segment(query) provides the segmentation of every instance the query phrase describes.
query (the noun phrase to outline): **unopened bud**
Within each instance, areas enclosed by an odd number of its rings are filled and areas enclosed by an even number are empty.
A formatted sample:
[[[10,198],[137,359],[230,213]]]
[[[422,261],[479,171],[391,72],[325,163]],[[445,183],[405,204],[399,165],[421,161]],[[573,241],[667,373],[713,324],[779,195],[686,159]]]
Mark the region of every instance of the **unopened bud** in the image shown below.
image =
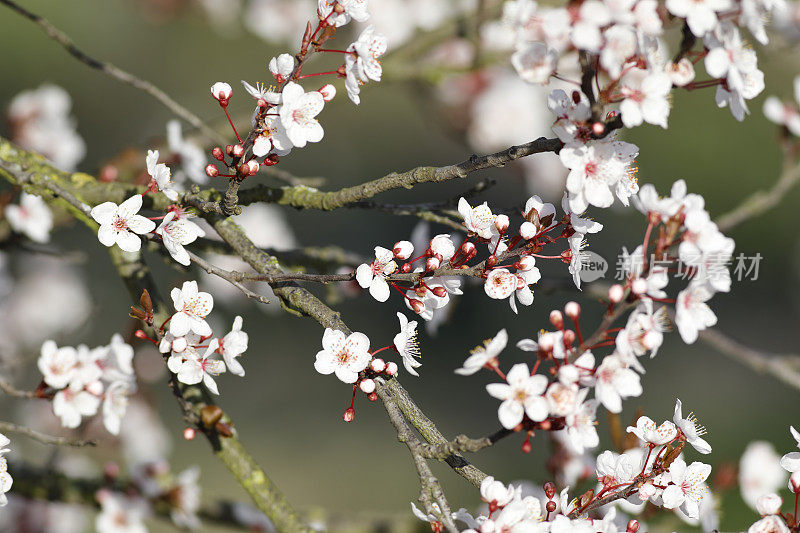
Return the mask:
[[[86,391],[95,396],[100,396],[103,392],[104,388],[102,383],[98,379],[86,385]]]
[[[441,260],[435,257],[429,257],[426,262],[426,270],[429,270],[427,271],[438,269],[441,265]]]
[[[413,311],[419,314],[423,313],[425,310],[425,304],[421,301],[416,299],[412,299],[410,302]]]
[[[278,164],[280,160],[280,157],[276,154],[270,154],[264,159],[262,164],[266,166],[272,166]]]
[[[796,471],[790,475],[788,486],[791,491],[796,494],[800,494],[800,471]]]
[[[373,392],[367,396],[367,397],[369,401],[373,402],[377,400],[378,398],[377,393]]]
[[[496,216],[494,224],[498,230],[502,235],[507,230],[510,224],[510,221],[508,216],[504,214],[501,214]]]
[[[552,427],[552,424],[550,420],[546,419],[540,422],[539,423],[540,430],[541,429],[545,431],[549,431]]]
[[[149,338],[145,332],[143,330],[139,329],[134,334],[134,336],[140,339],[147,340],[149,340]]]
[[[237,144],[233,146],[232,155],[237,158],[241,158],[244,154],[244,149],[241,145]]]
[[[494,267],[497,263],[497,258],[495,255],[491,255],[486,259],[486,263],[485,263],[487,268],[491,268]]]
[[[631,290],[634,294],[638,296],[643,294],[647,292],[648,286],[646,280],[642,278],[637,278],[632,281],[631,286]]]
[[[227,155],[232,156],[233,154],[233,145],[229,145],[226,145],[225,151]]]
[[[619,284],[615,284],[610,287],[608,292],[608,296],[611,302],[616,304],[620,302],[624,296],[624,291],[623,287]]]
[[[537,233],[537,229],[535,225],[527,221],[522,223],[520,227],[519,233],[522,238],[526,240],[529,240],[535,237]]]
[[[632,519],[627,523],[626,533],[636,533],[638,532],[640,527],[639,523],[636,519]]]
[[[226,107],[228,105],[228,101],[232,95],[232,89],[230,85],[226,83],[222,82],[217,82],[211,86],[211,93],[213,97],[219,102],[222,107]]]
[[[247,163],[249,172],[249,175],[253,176],[257,173],[260,167],[259,162],[254,159]]]
[[[565,306],[564,310],[566,315],[573,320],[577,320],[580,316],[581,310],[580,304],[574,301],[569,301]]]
[[[757,501],[756,505],[756,509],[762,516],[779,514],[782,503],[782,500],[778,494],[770,493],[761,496]]]
[[[447,291],[445,287],[439,286],[432,288],[432,290],[433,294],[438,297],[441,298],[445,297],[447,295]]]
[[[331,101],[336,95],[336,88],[331,84],[326,84],[317,91],[323,96],[323,100],[327,102]]]
[[[598,121],[592,124],[592,131],[594,135],[598,136],[602,135],[605,131],[606,128],[604,123]]]
[[[407,273],[411,272],[412,266],[410,263],[406,263],[401,266],[400,271],[403,273]]]
[[[468,256],[472,255],[476,252],[476,248],[474,243],[468,241],[468,242],[463,243],[461,247],[462,253],[463,253]]]
[[[370,379],[363,379],[359,384],[360,390],[366,394],[370,394],[375,391],[376,385],[374,380]]]
[[[531,256],[524,256],[515,264],[515,268],[522,271],[528,271],[535,267],[535,259]]]
[[[562,262],[566,264],[570,264],[572,259],[572,253],[571,249],[567,249],[560,254],[561,260]]]
[[[575,342],[576,338],[576,335],[574,331],[570,329],[566,329],[563,334],[563,338],[566,346],[567,345],[568,346]]]
[[[372,370],[377,373],[382,373],[386,366],[384,360],[379,358],[376,358],[371,361],[370,366],[371,370]]]
[[[554,483],[550,481],[547,481],[543,486],[543,487],[545,494],[549,500],[552,500],[555,496],[556,488]]]
[[[391,361],[386,364],[386,367],[384,371],[385,374],[391,376],[395,375],[398,371],[398,365]]]
[[[210,177],[216,177],[219,175],[219,171],[216,166],[212,164],[208,164],[205,168],[205,173]]]
[[[547,353],[553,351],[554,347],[554,336],[551,332],[540,336],[538,344],[539,348],[542,352]]]
[[[413,254],[414,248],[413,243],[403,240],[405,241],[399,241],[394,244],[393,251],[394,257],[401,260],[405,260],[409,258]]]
[[[563,329],[563,314],[558,310],[552,310],[549,316],[549,319],[552,325],[558,329]]]
[[[545,507],[548,513],[551,513],[555,511],[557,506],[556,502],[552,500],[549,500],[546,505]]]
[[[216,159],[220,161],[224,161],[224,154],[221,148],[219,147],[215,147],[212,151],[212,156]]]
[[[350,407],[343,413],[342,417],[345,422],[350,422],[354,419],[355,415],[355,411],[354,408]]]
[[[188,441],[190,441],[194,439],[196,435],[196,430],[193,428],[185,428],[183,432],[183,438]]]
[[[104,477],[108,480],[113,480],[117,478],[120,474],[121,470],[118,464],[114,462],[109,462],[104,465],[103,472]]]
[[[530,453],[532,449],[532,446],[529,440],[525,440],[523,443],[521,448],[523,453]]]

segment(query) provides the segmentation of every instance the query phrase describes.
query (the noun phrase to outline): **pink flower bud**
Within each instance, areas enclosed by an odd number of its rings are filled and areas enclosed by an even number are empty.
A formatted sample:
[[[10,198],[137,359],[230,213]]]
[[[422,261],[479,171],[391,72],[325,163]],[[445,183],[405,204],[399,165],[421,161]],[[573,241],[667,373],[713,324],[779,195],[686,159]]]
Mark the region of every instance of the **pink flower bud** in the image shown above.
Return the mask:
[[[468,241],[464,243],[461,247],[462,253],[463,253],[468,256],[473,254],[476,252],[476,248],[474,243]]]
[[[439,286],[438,287],[434,287],[432,290],[433,294],[438,297],[441,298],[445,297],[447,295],[447,291],[445,287]]]
[[[549,500],[546,505],[545,507],[548,513],[553,513],[556,509],[557,505],[554,500]]]
[[[768,493],[770,494],[763,495],[757,500],[756,509],[761,516],[770,515],[774,515],[779,513],[782,503],[780,496],[774,493]]]
[[[225,153],[230,156],[232,156],[233,152],[233,145],[229,145],[231,144],[225,146]]]
[[[350,407],[343,413],[342,417],[345,422],[350,422],[354,419],[355,415],[355,411],[354,408]]]
[[[382,373],[385,368],[386,365],[383,359],[377,358],[376,358],[371,361],[370,366],[371,370],[372,370],[377,373]]]
[[[530,453],[532,449],[532,446],[529,440],[525,440],[523,443],[521,448],[523,453]]]
[[[194,439],[196,435],[196,430],[193,428],[185,428],[183,432],[183,438],[188,441],[190,441]]]
[[[232,95],[232,89],[230,85],[226,83],[222,82],[217,82],[211,86],[211,93],[214,98],[219,102],[222,107],[226,107],[228,105],[228,101]]]
[[[430,270],[434,270],[440,267],[441,265],[441,260],[434,256],[435,257],[429,257],[427,260],[426,265],[426,269],[430,271]]]
[[[222,149],[219,147],[215,147],[212,151],[212,156],[216,159],[220,161],[224,161],[224,155]]]
[[[116,479],[120,474],[121,469],[117,463],[113,462],[109,462],[104,465],[103,472],[104,477],[110,480]]]
[[[419,314],[423,313],[425,310],[425,304],[421,301],[416,299],[412,299],[410,302],[411,308],[412,306],[413,311]]]
[[[376,385],[373,379],[365,379],[360,382],[359,386],[360,390],[366,394],[369,394],[375,391]]]
[[[398,365],[395,363],[390,361],[386,365],[386,369],[385,367],[384,373],[390,376],[391,376],[395,375],[398,371]]]
[[[100,381],[94,381],[86,385],[86,391],[95,396],[99,396],[103,393],[104,387]]]
[[[611,302],[616,304],[620,302],[624,296],[624,291],[623,287],[619,284],[615,284],[610,287],[608,292],[608,296]]]
[[[405,260],[409,258],[413,254],[414,248],[412,243],[406,240],[395,243],[393,249],[394,257],[401,260]]]
[[[569,346],[570,345],[575,342],[576,338],[576,335],[574,331],[570,329],[565,329],[563,337],[565,345]]]
[[[324,101],[329,102],[335,97],[336,93],[336,88],[331,84],[326,84],[317,91],[322,94]]]
[[[505,232],[508,228],[510,224],[510,221],[508,216],[504,214],[501,214],[496,216],[494,224],[495,226],[501,234]]]
[[[647,288],[648,288],[646,279],[641,278],[637,278],[631,282],[631,291],[636,295],[641,295],[647,292]]]
[[[559,330],[563,328],[563,314],[558,310],[552,310],[549,316],[550,323]]]
[[[216,177],[219,175],[219,171],[216,166],[212,164],[208,164],[205,168],[205,173],[210,177]]]
[[[535,267],[535,259],[531,256],[522,256],[515,266],[516,268],[522,271],[528,271]]]
[[[592,131],[594,135],[598,136],[602,135],[605,131],[605,125],[601,122],[596,122],[592,124]]]
[[[573,301],[569,301],[565,306],[564,310],[566,315],[573,320],[577,320],[580,316],[581,310],[580,304]]]
[[[264,159],[263,164],[263,165],[267,166],[271,166],[275,165],[280,162],[280,157],[276,154],[270,154]]]
[[[528,240],[534,238],[537,233],[537,227],[532,223],[527,221],[522,223],[519,231],[520,235],[523,239]]]
[[[260,167],[259,162],[254,159],[247,163],[249,172],[249,175],[253,176],[257,173]]]
[[[626,533],[637,533],[639,529],[640,526],[638,521],[634,519],[632,519],[627,523]]]
[[[797,472],[792,473],[789,479],[789,485],[788,483],[789,488],[792,492],[796,494],[800,494],[800,471],[795,471]]]
[[[543,488],[546,495],[549,500],[551,500],[555,497],[556,488],[553,482],[549,481],[544,484]],[[552,510],[548,512],[553,512]]]
[[[377,394],[375,392],[371,392],[367,397],[369,401],[373,402],[377,400],[378,398]]]
[[[497,257],[494,255],[490,255],[486,260],[486,268],[490,268],[494,267],[497,263]]]
[[[244,149],[241,145],[237,144],[233,146],[232,155],[237,158],[241,158],[244,154]]]

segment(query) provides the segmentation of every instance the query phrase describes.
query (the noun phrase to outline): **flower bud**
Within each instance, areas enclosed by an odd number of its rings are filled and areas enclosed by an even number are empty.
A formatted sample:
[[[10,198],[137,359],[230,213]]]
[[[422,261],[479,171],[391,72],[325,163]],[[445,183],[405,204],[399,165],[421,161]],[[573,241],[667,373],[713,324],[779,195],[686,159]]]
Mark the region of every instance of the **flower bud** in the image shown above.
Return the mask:
[[[222,82],[217,82],[210,88],[213,98],[219,102],[222,107],[227,107],[228,102],[232,95],[232,89],[230,85],[226,83]]]
[[[410,263],[406,263],[401,266],[400,271],[403,273],[407,273],[411,272],[412,266]]]
[[[556,502],[552,500],[549,500],[546,505],[545,507],[548,513],[551,513],[555,511],[557,506]]]
[[[434,270],[440,267],[441,265],[441,260],[434,256],[435,257],[430,257],[427,259],[426,266],[426,270],[431,271],[429,270]]]
[[[208,164],[205,168],[205,173],[210,177],[216,177],[219,175],[219,171],[216,166],[212,164]]]
[[[330,101],[335,97],[336,93],[336,88],[331,84],[326,84],[317,91],[322,94],[324,102],[328,102]]]
[[[272,166],[278,164],[280,160],[280,157],[276,154],[270,154],[264,159],[262,164],[266,166]]]
[[[247,167],[248,173],[251,176],[255,175],[258,171],[260,167],[259,162],[254,159],[247,163]]]
[[[377,394],[374,392],[373,392],[369,394],[368,395],[367,397],[369,401],[373,402],[377,400],[378,398]]]
[[[558,329],[563,329],[563,317],[562,313],[558,310],[552,310],[549,316],[549,319],[552,325]]]
[[[535,259],[531,256],[522,256],[519,260],[515,265],[515,269],[516,268],[522,271],[528,271],[535,267]]]
[[[568,346],[574,343],[576,339],[576,335],[574,331],[570,329],[566,329],[565,331],[564,329],[563,337],[565,345]]]
[[[100,396],[103,392],[104,388],[102,384],[98,379],[86,385],[86,391],[95,396]]]
[[[550,333],[547,333],[540,336],[538,344],[539,348],[542,352],[547,353],[553,351],[554,347],[554,335]]]
[[[504,214],[501,214],[496,216],[494,224],[498,231],[502,234],[507,230],[510,224],[510,221],[508,216]]]
[[[343,413],[342,417],[345,422],[350,422],[354,419],[355,415],[355,411],[354,408],[350,407]]]
[[[608,296],[611,302],[616,304],[620,302],[624,296],[624,291],[623,287],[619,284],[615,284],[610,287],[608,292]]]
[[[532,223],[527,221],[522,223],[520,227],[519,233],[522,238],[526,240],[529,240],[535,237],[537,233],[537,227]]]
[[[229,145],[226,145],[225,152],[227,155],[232,156],[233,152],[233,145]]]
[[[797,472],[792,473],[789,479],[789,483],[788,484],[789,488],[792,492],[796,494],[800,494],[800,471],[795,471]]]
[[[532,448],[531,444],[529,440],[525,440],[522,445],[522,452],[527,454],[531,452]]]
[[[636,519],[632,519],[627,523],[626,533],[637,533],[640,527],[639,523]]]
[[[490,255],[486,260],[486,268],[490,268],[494,267],[497,263],[497,257],[494,255]]]
[[[782,503],[780,496],[774,493],[770,493],[761,496],[757,501],[756,508],[760,515],[764,516],[767,515],[774,515],[779,513]]]
[[[384,373],[390,376],[391,376],[395,375],[398,371],[398,365],[395,363],[390,361],[386,365],[386,369],[385,367]]]
[[[103,470],[103,475],[107,480],[111,481],[117,478],[120,474],[121,470],[118,464],[114,462],[109,462],[104,465]]]
[[[631,286],[631,290],[634,294],[638,296],[646,293],[648,288],[647,281],[642,278],[637,278],[632,281]]]
[[[556,488],[554,483],[548,480],[543,486],[544,492],[548,499],[551,500],[555,497]],[[549,510],[549,512],[553,512],[553,510]]]
[[[134,336],[140,339],[147,340],[149,340],[149,338],[143,330],[139,329],[134,334]]]
[[[425,304],[421,301],[416,299],[412,299],[409,303],[411,304],[412,310],[418,314],[424,313],[425,309]]]
[[[360,390],[366,394],[370,394],[375,391],[376,385],[374,380],[370,379],[365,379],[360,382],[359,386]]]
[[[564,310],[566,315],[573,320],[577,320],[580,316],[581,310],[580,304],[574,301],[569,301],[565,306]]]
[[[572,259],[572,251],[571,249],[567,249],[560,254],[561,260],[562,262],[566,264],[570,264]]]
[[[393,251],[395,259],[405,260],[409,258],[413,254],[414,248],[413,243],[403,240],[405,241],[399,241],[394,244]]]
[[[377,373],[382,373],[386,365],[384,360],[380,358],[375,358],[371,361],[370,366],[371,370]]]
[[[233,146],[232,155],[236,158],[241,158],[244,154],[244,149],[241,145],[237,144]]]
[[[439,286],[432,288],[432,290],[433,294],[438,297],[441,298],[445,297],[447,295],[447,291],[445,287]]]
[[[599,122],[594,122],[592,125],[592,131],[595,136],[599,136],[603,134],[604,133],[606,128],[604,123],[597,121]]]
[[[219,147],[215,147],[212,151],[212,156],[216,159],[220,161],[224,161],[224,155],[222,149]]]
[[[462,253],[463,253],[468,256],[473,254],[476,253],[476,248],[474,243],[467,241],[461,246]]]
[[[438,254],[443,262],[451,259],[455,253],[455,245],[447,234],[440,234],[431,239],[430,244],[430,251],[434,254]]]
[[[188,441],[190,441],[194,439],[196,435],[196,430],[193,428],[188,427],[184,429],[183,434],[183,438]]]

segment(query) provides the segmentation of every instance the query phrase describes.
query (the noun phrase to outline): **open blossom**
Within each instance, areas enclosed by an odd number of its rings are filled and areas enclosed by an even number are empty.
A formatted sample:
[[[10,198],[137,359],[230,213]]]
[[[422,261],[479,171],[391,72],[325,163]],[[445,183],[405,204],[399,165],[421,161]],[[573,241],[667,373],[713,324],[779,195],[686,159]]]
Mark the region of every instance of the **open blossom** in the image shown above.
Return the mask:
[[[480,488],[481,499],[488,504],[493,504],[499,507],[505,506],[513,500],[516,494],[516,490],[513,485],[505,486],[502,482],[498,481],[492,476],[486,476],[481,483]]]
[[[263,128],[260,133],[256,138],[253,145],[253,154],[259,157],[263,157],[271,153],[281,156],[286,155],[291,152],[294,145],[287,135],[287,131],[279,116],[269,114],[263,118]]]
[[[165,196],[173,202],[178,200],[178,193],[171,180],[171,171],[164,163],[158,163],[159,155],[159,151],[148,150],[148,154],[146,158],[146,168],[148,173],[151,177],[152,182],[154,183],[159,191],[163,192]]]
[[[669,76],[663,72],[650,72],[646,70],[637,68],[629,71],[623,76],[620,82],[620,91],[624,98],[620,106],[623,123],[628,128],[640,125],[643,121],[666,128],[670,108],[668,99],[672,86],[672,82]]]
[[[53,413],[60,418],[63,426],[67,428],[77,428],[80,424],[83,417],[89,417],[96,414],[100,406],[100,399],[96,396],[84,390],[75,390],[68,387],[55,394],[52,404],[53,408]]]
[[[98,233],[98,239],[103,245],[110,247],[116,244],[125,252],[138,252],[141,247],[141,240],[138,235],[149,233],[154,230],[156,226],[154,222],[138,214],[142,206],[142,196],[138,194],[129,198],[119,205],[109,201],[95,206],[91,211],[91,216],[100,226]]]
[[[754,441],[747,446],[739,461],[738,480],[742,498],[749,507],[756,509],[759,498],[766,494],[775,492],[783,486],[787,477],[786,471],[780,465],[780,457],[771,444],[765,441]]]
[[[164,218],[159,226],[155,231],[156,234],[161,236],[165,247],[173,258],[179,263],[188,266],[190,263],[190,257],[184,246],[193,242],[199,237],[205,237],[205,232],[199,226],[190,220],[184,215],[180,217],[178,211],[170,211]]]
[[[194,529],[198,529],[201,524],[197,514],[200,508],[201,502],[201,490],[198,482],[200,473],[200,467],[194,466],[183,471],[177,476],[175,485],[170,488],[170,516],[174,524],[181,528]]]
[[[596,381],[595,396],[611,413],[619,413],[622,409],[621,399],[627,397],[636,397],[642,395],[642,388],[639,375],[624,364],[618,355],[613,354],[605,357],[595,373]]]
[[[317,91],[306,92],[301,86],[293,82],[288,82],[282,92],[283,101],[279,113],[282,125],[286,130],[287,137],[295,147],[301,148],[305,146],[307,142],[319,142],[324,134],[324,130],[315,117],[321,112],[324,106],[323,96]]]
[[[484,285],[485,292],[490,298],[497,299],[505,299],[511,297],[517,289],[518,281],[518,277],[507,269],[500,268],[491,270],[486,279]]]
[[[662,496],[664,508],[675,509],[679,507],[691,518],[699,519],[699,505],[709,491],[705,482],[711,472],[711,466],[700,462],[694,462],[688,467],[683,459],[678,458],[670,465],[669,474],[671,483],[665,488]]]
[[[706,303],[714,294],[704,286],[696,283],[691,283],[688,287],[679,293],[676,300],[676,314],[675,323],[684,342],[690,344],[696,341],[700,331],[717,324],[717,317]]]
[[[168,368],[176,375],[179,382],[189,385],[195,385],[202,381],[209,391],[215,394],[219,394],[218,388],[213,378],[226,371],[225,364],[214,357],[219,347],[218,339],[212,339],[202,356],[193,345],[188,347],[182,352],[171,355],[168,361]]]
[[[551,75],[555,72],[558,57],[556,51],[548,47],[545,43],[539,42],[532,42],[517,47],[517,49],[511,57],[511,62],[514,67],[522,79],[530,83],[537,84],[544,84],[548,82]]]
[[[282,83],[288,79],[294,69],[295,63],[294,57],[289,54],[285,53],[275,57],[271,58],[268,64],[268,69],[278,83]]]
[[[205,318],[213,308],[213,297],[208,293],[198,291],[197,281],[185,281],[180,289],[174,287],[171,292],[171,296],[176,313],[172,316],[169,326],[169,331],[176,337],[182,337],[191,331],[202,336],[210,336],[212,331]]]
[[[462,198],[459,199],[458,208],[459,214],[463,217],[465,226],[468,231],[475,234],[484,239],[491,239],[492,235],[496,230],[494,223],[496,216],[494,215],[486,202],[474,208],[470,206],[466,199]]]
[[[127,410],[129,403],[129,397],[135,390],[135,385],[127,381],[115,381],[106,389],[102,406],[103,422],[106,429],[113,435],[118,435],[121,427],[121,422]]]
[[[360,86],[369,81],[381,81],[382,69],[379,59],[387,50],[387,40],[384,35],[376,33],[373,27],[369,26],[363,31],[355,42],[348,46],[345,58],[346,88],[349,98],[356,104],[360,104]]]
[[[415,369],[423,364],[416,360],[420,356],[420,352],[417,337],[417,322],[408,320],[404,314],[398,312],[397,314],[400,324],[400,332],[394,336],[393,343],[396,350],[401,355],[404,366],[409,373],[415,376],[419,375]]]
[[[35,242],[44,243],[48,242],[53,225],[53,219],[52,214],[46,203],[41,197],[23,192],[20,196],[19,205],[12,204],[5,206],[5,215],[12,229],[17,232],[23,234]]]
[[[502,426],[510,430],[523,421],[524,414],[537,423],[548,417],[548,409],[547,402],[542,395],[547,387],[548,381],[546,377],[538,374],[531,376],[528,366],[524,362],[513,366],[506,376],[507,383],[493,383],[486,386],[487,392],[493,397],[503,401],[498,409],[498,416]]]
[[[371,359],[369,352],[370,341],[366,335],[359,332],[355,332],[346,337],[342,331],[326,328],[322,341],[323,350],[317,353],[314,367],[320,373],[326,375],[335,373],[337,378],[346,383],[355,383],[358,378],[358,374],[368,366]]]
[[[800,452],[791,452],[784,455],[781,459],[780,464],[787,472],[794,473],[800,471]],[[789,430],[796,442],[798,448],[800,448],[800,433],[792,425]]]
[[[240,376],[244,376],[245,372],[241,364],[236,358],[243,354],[247,350],[249,338],[247,333],[241,330],[243,321],[241,316],[236,316],[233,323],[231,331],[219,340],[219,347],[228,370],[235,375]]]
[[[577,395],[576,400],[577,408],[573,410],[566,416],[567,432],[567,441],[576,453],[582,453],[584,449],[597,447],[599,444],[599,437],[597,432],[596,411],[599,404],[598,400],[593,400],[583,401],[588,393],[588,389],[584,388]]]
[[[695,417],[691,414],[684,419],[682,413],[682,403],[678,398],[676,402],[673,420],[678,429],[682,432],[685,437],[687,442],[695,448],[699,452],[703,454],[707,454],[711,452],[711,446],[701,437],[705,432],[705,428],[699,425]]]
[[[561,162],[570,170],[566,184],[570,202],[570,210],[577,213],[582,213],[591,205],[603,208],[612,206],[614,199],[614,192],[624,205],[628,205],[628,199],[639,187],[630,188],[633,170],[631,165],[639,149],[633,144],[606,139],[585,144],[575,143],[567,144],[560,152]]]
[[[120,493],[113,493],[103,492],[98,496],[101,506],[101,512],[96,516],[95,526],[98,533],[147,533],[147,528],[144,523],[144,519],[149,515],[149,508],[142,500],[129,498]]]
[[[685,18],[691,32],[698,37],[703,37],[705,33],[711,31],[718,23],[718,13],[730,9],[732,4],[730,0],[667,0],[666,7],[669,12],[678,17]]]
[[[364,22],[369,18],[368,5],[368,0],[319,0],[318,5],[318,13],[321,19],[326,21],[330,25],[338,27],[348,23],[353,19],[359,22]],[[341,12],[333,10],[338,5]]]
[[[635,434],[640,440],[648,444],[657,445],[663,445],[673,441],[678,435],[677,429],[674,423],[667,421],[663,422],[661,425],[657,426],[653,420],[646,416],[640,416],[636,423],[636,427],[628,426],[627,432]]]
[[[77,353],[75,349],[71,347],[66,347],[58,348],[55,342],[51,340],[47,340],[42,345],[41,350],[41,354],[38,360],[38,367],[43,376],[43,380],[46,384],[55,389],[61,389],[66,387],[71,381],[77,367]]]
[[[243,80],[240,80],[244,88],[256,101],[263,100],[270,104],[277,105],[282,102],[282,94],[272,90],[272,87],[266,87],[263,83],[259,82],[254,86]],[[259,111],[257,107],[255,111]]]
[[[790,533],[791,531],[783,518],[776,515],[769,515],[757,521],[749,527],[747,533]]]
[[[356,280],[362,288],[369,289],[370,294],[379,302],[385,302],[389,297],[390,293],[390,289],[385,277],[395,272],[397,268],[392,251],[376,245],[375,250],[375,260],[369,265],[365,264],[359,265],[356,270]]]
[[[507,345],[508,337],[506,330],[503,329],[498,332],[496,336],[484,342],[484,344],[474,349],[471,354],[465,361],[461,368],[455,370],[455,374],[466,375],[472,375],[489,363],[497,364],[497,357]]]

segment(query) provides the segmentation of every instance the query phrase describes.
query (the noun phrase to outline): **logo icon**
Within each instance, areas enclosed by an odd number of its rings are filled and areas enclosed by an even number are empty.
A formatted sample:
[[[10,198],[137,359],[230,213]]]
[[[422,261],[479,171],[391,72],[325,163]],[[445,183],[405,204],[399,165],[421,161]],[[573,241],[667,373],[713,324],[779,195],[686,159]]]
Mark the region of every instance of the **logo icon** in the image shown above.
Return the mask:
[[[603,257],[596,253],[591,251],[584,252],[585,256],[582,268],[579,274],[580,279],[584,282],[591,282],[604,277],[608,269],[608,263]]]

